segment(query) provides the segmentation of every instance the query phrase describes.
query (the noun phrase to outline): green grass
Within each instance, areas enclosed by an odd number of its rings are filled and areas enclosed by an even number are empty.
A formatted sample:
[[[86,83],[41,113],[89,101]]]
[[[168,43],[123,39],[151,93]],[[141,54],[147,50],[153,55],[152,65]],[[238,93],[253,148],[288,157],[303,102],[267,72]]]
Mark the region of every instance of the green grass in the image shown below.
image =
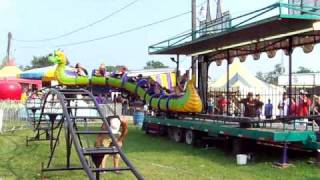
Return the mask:
[[[173,179],[211,179],[224,180],[235,179],[239,180],[262,179],[295,179],[299,180],[306,179],[320,179],[320,168],[307,163],[308,157],[291,159],[294,166],[286,169],[280,169],[272,167],[272,162],[277,160],[277,156],[269,156],[262,154],[254,163],[250,163],[246,166],[236,166],[234,157],[226,154],[219,149],[212,148],[208,149],[191,147],[185,144],[172,142],[166,138],[162,137],[149,136],[134,127],[130,127],[129,135],[125,143],[124,150],[127,156],[146,179],[158,179],[162,180]],[[47,162],[49,154],[49,149],[48,142],[33,142],[27,148],[25,145],[25,136],[33,135],[31,130],[24,130],[13,133],[8,133],[0,136],[0,179],[40,179],[40,170],[41,162]],[[87,179],[84,171],[70,171],[66,172],[48,172],[43,174],[45,179]],[[63,165],[65,161],[65,149],[64,142],[62,139],[58,147],[58,152],[53,162],[54,165]],[[130,173],[124,173],[120,175],[112,173],[102,175],[102,179],[134,179]],[[78,160],[75,152],[73,155],[73,163],[76,164]]]

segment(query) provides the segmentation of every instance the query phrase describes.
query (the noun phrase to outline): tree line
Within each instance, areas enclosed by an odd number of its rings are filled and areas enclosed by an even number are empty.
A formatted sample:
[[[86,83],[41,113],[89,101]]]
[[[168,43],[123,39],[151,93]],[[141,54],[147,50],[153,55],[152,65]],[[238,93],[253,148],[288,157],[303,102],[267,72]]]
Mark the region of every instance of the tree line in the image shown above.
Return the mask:
[[[23,66],[19,66],[20,69],[23,70],[28,70],[38,68],[46,67],[54,65],[54,63],[50,61],[49,60],[49,56],[51,56],[51,54],[47,54],[49,55],[41,56],[34,56],[31,61],[30,65]],[[154,60],[153,60],[146,62],[144,69],[151,69],[164,68],[168,68],[168,66],[164,65],[162,62]],[[126,66],[124,65],[117,65],[113,66],[110,65],[106,66],[106,70],[110,72],[116,71]],[[6,58],[4,58],[2,62],[1,67],[5,66],[6,62]],[[67,61],[67,64],[69,64],[69,61]]]
[[[284,68],[280,65],[282,64],[276,64],[273,70],[266,73],[258,72],[256,73],[256,77],[261,80],[267,83],[268,83],[276,85],[278,84],[278,80],[279,76],[283,74],[284,72]],[[314,73],[316,72],[312,70],[302,66],[299,66],[297,71],[293,72],[297,74],[308,73]]]

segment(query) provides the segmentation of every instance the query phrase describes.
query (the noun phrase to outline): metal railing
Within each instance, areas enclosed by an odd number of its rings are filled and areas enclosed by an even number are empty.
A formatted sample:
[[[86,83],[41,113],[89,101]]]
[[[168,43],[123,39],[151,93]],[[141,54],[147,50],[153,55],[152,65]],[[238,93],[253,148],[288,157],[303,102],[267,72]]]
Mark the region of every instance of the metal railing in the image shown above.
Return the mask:
[[[23,103],[19,101],[0,101],[0,133],[8,132],[9,131],[13,131],[26,128],[27,126],[27,111],[26,113],[25,107]]]
[[[216,19],[212,20],[218,23],[211,22],[213,21],[207,23],[209,24],[205,26],[194,31],[190,31],[184,34],[176,36],[167,40],[158,43],[153,45],[149,46],[149,53],[151,54],[156,53],[163,50],[187,43],[192,41],[192,37],[196,37],[198,39],[205,39],[208,35],[213,36],[218,36],[228,32],[265,19],[274,17],[277,18],[307,19],[309,20],[320,19],[320,6],[314,6],[291,4],[279,2],[268,6],[245,14],[232,18],[226,18],[222,16],[220,21]]]

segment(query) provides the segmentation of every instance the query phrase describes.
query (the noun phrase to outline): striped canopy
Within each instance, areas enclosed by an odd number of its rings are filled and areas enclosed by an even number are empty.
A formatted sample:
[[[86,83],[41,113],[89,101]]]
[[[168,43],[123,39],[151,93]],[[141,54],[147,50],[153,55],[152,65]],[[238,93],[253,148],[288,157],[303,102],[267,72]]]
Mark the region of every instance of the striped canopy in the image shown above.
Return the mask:
[[[160,74],[152,75],[150,77],[161,85],[161,87],[168,88],[166,89],[172,90],[176,85],[176,73],[172,72],[168,73],[164,73]]]
[[[45,82],[50,82],[48,81],[56,80],[54,73],[57,67],[57,65],[52,65],[54,66],[51,66],[40,68],[33,69],[25,71],[20,74],[20,78],[28,79],[32,79],[41,80]],[[67,70],[72,70],[72,68],[71,67],[67,67]]]

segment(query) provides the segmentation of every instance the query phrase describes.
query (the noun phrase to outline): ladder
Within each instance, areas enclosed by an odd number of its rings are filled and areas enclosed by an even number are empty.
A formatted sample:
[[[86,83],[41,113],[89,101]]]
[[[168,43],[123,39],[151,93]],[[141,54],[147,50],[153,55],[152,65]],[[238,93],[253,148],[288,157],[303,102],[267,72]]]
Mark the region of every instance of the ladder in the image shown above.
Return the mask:
[[[50,156],[47,164],[42,166],[42,172],[72,170],[84,170],[90,180],[96,180],[100,179],[101,172],[131,171],[136,178],[142,180],[143,178],[133,165],[127,158],[117,143],[117,141],[109,126],[108,119],[113,118],[120,118],[116,116],[106,118],[94,97],[90,92],[84,89],[55,89],[53,88],[48,90],[48,94],[44,97],[47,98],[51,95],[54,96],[55,101],[60,103],[61,112],[54,114],[48,114],[52,116],[56,114],[55,118],[61,114],[61,119],[56,126],[58,130],[55,134],[52,132],[50,147]],[[63,128],[65,132],[66,150],[66,165],[62,167],[52,167],[52,161],[56,151],[61,132]],[[110,168],[100,168],[100,166],[102,159],[105,155],[114,155],[118,153],[125,165],[124,167]],[[95,147],[95,145],[90,145],[91,140],[86,142],[86,136],[96,136],[102,134],[108,136],[112,143],[110,147]],[[72,144],[77,154],[81,165],[77,166],[72,166],[71,163]],[[94,128],[88,129],[88,123],[93,124],[101,124],[105,123],[107,127],[107,130],[100,130],[98,125]],[[45,99],[43,104],[44,108],[50,102]],[[40,116],[46,114],[42,110]],[[90,114],[93,110],[94,114]]]

